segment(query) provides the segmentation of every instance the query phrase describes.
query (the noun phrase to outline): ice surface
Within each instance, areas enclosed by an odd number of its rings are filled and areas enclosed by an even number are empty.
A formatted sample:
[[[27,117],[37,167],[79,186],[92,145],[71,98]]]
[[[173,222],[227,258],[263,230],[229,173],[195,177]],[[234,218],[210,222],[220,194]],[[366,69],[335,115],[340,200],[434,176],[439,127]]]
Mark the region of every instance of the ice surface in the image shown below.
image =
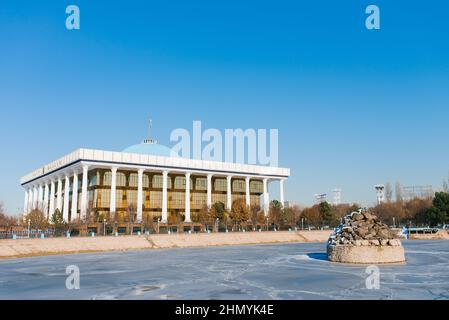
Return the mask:
[[[407,265],[380,265],[380,290],[368,290],[365,284],[365,266],[345,265],[328,262],[325,253],[326,243],[308,243],[178,249],[51,256],[0,261],[0,299],[449,299],[449,241],[404,241]],[[68,265],[78,265],[81,273],[81,290],[67,290],[65,286],[66,276],[65,270]]]

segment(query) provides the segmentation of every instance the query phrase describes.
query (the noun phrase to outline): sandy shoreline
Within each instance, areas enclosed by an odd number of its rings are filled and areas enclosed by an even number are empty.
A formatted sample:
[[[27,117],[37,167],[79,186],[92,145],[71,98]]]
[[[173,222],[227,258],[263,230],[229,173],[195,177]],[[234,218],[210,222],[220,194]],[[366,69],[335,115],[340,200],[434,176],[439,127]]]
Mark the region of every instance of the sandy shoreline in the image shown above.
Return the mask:
[[[331,231],[306,231],[290,232],[286,231],[274,232],[218,233],[204,234],[157,234],[148,236],[92,237],[57,238],[35,239],[13,239],[0,240],[0,259],[4,259],[51,255],[84,253],[117,251],[163,249],[170,248],[183,248],[198,247],[243,245],[303,242],[323,242],[327,241]]]

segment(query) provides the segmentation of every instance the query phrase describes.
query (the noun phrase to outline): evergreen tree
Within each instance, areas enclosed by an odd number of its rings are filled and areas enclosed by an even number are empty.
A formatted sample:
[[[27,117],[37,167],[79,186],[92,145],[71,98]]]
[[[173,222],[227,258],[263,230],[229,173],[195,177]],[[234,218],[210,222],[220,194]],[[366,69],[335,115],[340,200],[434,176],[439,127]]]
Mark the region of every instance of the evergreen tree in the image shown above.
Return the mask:
[[[217,202],[213,204],[211,208],[211,213],[214,219],[219,219],[221,222],[225,220],[226,218],[226,212],[224,203],[221,202]]]
[[[62,214],[60,210],[58,209],[56,209],[51,218],[52,223],[55,229],[56,236],[57,235],[59,235],[63,233],[63,230],[64,232],[66,228],[66,224],[65,222]]]
[[[432,202],[432,206],[427,212],[427,219],[431,226],[435,226],[439,224],[449,223],[449,193],[441,192],[436,192],[434,198]]]
[[[330,226],[334,224],[335,220],[335,215],[333,209],[329,203],[325,201],[325,202],[320,203],[319,208],[320,213],[323,223]]]

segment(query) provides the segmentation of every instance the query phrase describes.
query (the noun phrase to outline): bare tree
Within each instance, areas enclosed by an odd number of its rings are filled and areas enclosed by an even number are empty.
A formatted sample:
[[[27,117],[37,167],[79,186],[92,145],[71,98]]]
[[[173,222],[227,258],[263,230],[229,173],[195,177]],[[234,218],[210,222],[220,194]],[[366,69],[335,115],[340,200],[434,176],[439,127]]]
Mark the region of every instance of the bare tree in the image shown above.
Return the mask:
[[[38,209],[35,209],[26,215],[26,220],[29,221],[31,230],[32,229],[38,229],[40,230],[45,229],[48,227],[48,223],[47,219],[45,215],[42,211]]]
[[[390,183],[391,182],[387,182],[385,186],[385,195],[387,202],[391,202],[392,201],[393,193],[392,187]]]
[[[292,227],[296,227],[300,219],[301,214],[302,212],[299,206],[295,205],[284,209],[286,221],[288,226]]]
[[[144,213],[143,215],[143,219],[144,227],[145,229],[151,232],[154,231],[154,217],[152,213]]]
[[[126,209],[127,216],[126,217],[127,222],[128,226],[128,229],[130,233],[131,235],[133,231],[133,227],[132,226],[137,219],[137,208],[134,204],[130,204]]]
[[[399,181],[396,182],[395,190],[396,198],[396,202],[402,202],[402,192],[401,185]]]
[[[321,217],[319,209],[319,205],[313,205],[315,206],[305,208],[302,213],[302,216],[310,227],[310,225],[317,226],[321,224]]]
[[[11,216],[9,216],[5,213],[4,206],[2,202],[0,202],[0,226],[5,226],[7,227],[18,224],[15,218]]]
[[[261,210],[261,209],[260,205],[256,204],[252,204],[250,207],[250,212],[251,220],[254,230],[257,226],[258,222],[258,215]]]
[[[241,224],[247,222],[250,218],[250,213],[249,209],[246,204],[244,199],[236,199],[238,200],[234,200],[232,204],[232,208],[230,213],[230,217],[233,223],[234,227],[238,229],[240,229]]]
[[[448,193],[449,193],[449,172],[448,174],[448,179],[446,180],[443,179],[443,192]]]

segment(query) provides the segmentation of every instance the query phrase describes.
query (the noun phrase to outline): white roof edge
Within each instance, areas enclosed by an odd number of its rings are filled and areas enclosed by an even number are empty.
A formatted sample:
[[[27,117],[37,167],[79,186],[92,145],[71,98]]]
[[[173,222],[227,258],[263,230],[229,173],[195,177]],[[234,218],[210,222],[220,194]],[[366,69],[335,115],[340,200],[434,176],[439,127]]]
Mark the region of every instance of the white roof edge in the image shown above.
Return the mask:
[[[31,172],[21,178],[20,182],[22,185],[39,178],[49,173],[57,171],[78,161],[92,161],[118,163],[125,163],[131,165],[155,166],[188,168],[194,170],[204,170],[224,172],[228,171],[246,173],[252,172],[258,175],[290,176],[290,169],[288,168],[265,166],[256,165],[193,159],[183,158],[176,158],[128,153],[109,151],[104,150],[79,148],[74,151]]]

